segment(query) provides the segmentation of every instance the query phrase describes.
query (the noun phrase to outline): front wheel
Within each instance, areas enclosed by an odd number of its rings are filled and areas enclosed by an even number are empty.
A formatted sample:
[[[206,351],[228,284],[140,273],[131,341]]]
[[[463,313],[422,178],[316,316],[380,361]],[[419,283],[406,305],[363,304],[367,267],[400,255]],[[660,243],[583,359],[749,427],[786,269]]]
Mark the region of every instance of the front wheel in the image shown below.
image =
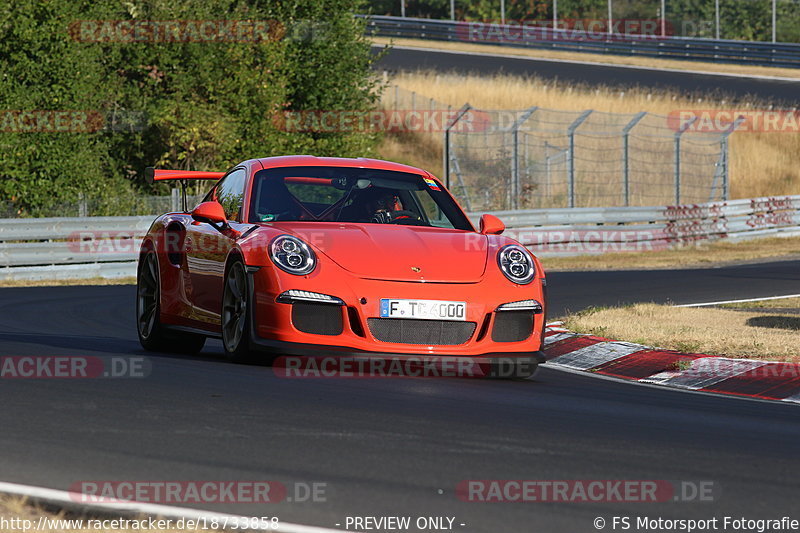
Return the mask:
[[[223,296],[221,319],[222,339],[226,357],[233,362],[244,363],[251,362],[248,298],[249,294],[248,280],[244,264],[239,260],[233,260],[226,272]]]
[[[199,352],[205,344],[205,336],[190,333],[167,331],[160,321],[160,280],[158,262],[156,254],[151,251],[144,254],[140,259],[137,271],[137,295],[136,304],[137,332],[141,346],[148,351],[169,352],[192,354]]]

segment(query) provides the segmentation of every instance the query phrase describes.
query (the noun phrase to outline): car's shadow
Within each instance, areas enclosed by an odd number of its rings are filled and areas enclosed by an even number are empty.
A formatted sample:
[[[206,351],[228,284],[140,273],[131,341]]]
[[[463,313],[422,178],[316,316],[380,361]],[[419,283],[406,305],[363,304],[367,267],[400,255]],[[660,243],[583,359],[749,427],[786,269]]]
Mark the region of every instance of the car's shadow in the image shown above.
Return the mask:
[[[116,337],[104,337],[55,334],[9,333],[4,331],[0,336],[0,343],[15,346],[5,348],[2,356],[52,356],[57,355],[72,356],[89,355],[100,358],[129,355],[142,356],[155,360],[190,360],[242,367],[250,366],[264,368],[274,368],[276,375],[284,375],[281,364],[274,365],[268,361],[255,360],[239,364],[227,361],[220,340],[209,338],[203,350],[197,354],[185,354],[147,351],[142,348],[137,339],[127,339]],[[474,376],[388,375],[378,375],[374,379],[408,379],[481,380],[489,382],[512,381],[496,378],[491,379],[483,376]],[[532,379],[520,380],[512,380],[516,383],[536,383],[538,375]],[[353,378],[346,376],[325,376],[333,379],[348,380]],[[358,380],[373,377],[359,375]],[[309,376],[315,378],[320,376]]]

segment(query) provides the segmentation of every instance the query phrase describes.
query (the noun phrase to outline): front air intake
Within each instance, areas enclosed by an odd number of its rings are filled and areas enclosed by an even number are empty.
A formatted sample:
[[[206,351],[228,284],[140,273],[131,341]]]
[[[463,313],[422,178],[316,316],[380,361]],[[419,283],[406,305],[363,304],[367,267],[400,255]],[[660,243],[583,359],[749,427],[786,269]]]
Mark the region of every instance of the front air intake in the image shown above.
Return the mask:
[[[534,311],[522,310],[520,311],[504,311],[495,313],[495,319],[491,337],[494,342],[518,342],[528,339],[532,334],[534,323]]]
[[[294,327],[300,331],[306,333],[325,335],[340,335],[343,331],[343,314],[342,307],[338,305],[332,305],[328,303],[299,302],[292,303],[292,312],[291,316]]]
[[[472,336],[476,328],[476,322],[409,319],[377,318],[368,318],[368,326],[373,336],[380,341],[395,343],[421,345],[457,345],[467,343]]]

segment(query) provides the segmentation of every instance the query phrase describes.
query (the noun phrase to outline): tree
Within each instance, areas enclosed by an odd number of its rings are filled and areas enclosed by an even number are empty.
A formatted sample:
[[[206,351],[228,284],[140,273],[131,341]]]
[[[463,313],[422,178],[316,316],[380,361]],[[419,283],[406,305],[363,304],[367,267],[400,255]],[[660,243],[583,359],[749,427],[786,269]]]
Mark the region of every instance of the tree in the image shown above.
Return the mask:
[[[52,213],[60,203],[74,201],[82,194],[105,199],[151,189],[141,179],[142,168],[155,164],[176,168],[223,170],[243,159],[297,152],[325,155],[372,155],[378,136],[351,132],[310,133],[282,131],[276,117],[288,110],[367,110],[375,107],[380,88],[370,70],[372,58],[361,21],[352,16],[362,6],[355,0],[299,0],[291,2],[260,0],[131,0],[126,2],[79,0],[15,0],[0,6],[0,96],[6,108],[6,128],[0,127],[0,202],[11,202],[21,215]],[[94,120],[91,128],[28,132],[9,124],[18,120],[20,113],[32,111],[87,111]]]

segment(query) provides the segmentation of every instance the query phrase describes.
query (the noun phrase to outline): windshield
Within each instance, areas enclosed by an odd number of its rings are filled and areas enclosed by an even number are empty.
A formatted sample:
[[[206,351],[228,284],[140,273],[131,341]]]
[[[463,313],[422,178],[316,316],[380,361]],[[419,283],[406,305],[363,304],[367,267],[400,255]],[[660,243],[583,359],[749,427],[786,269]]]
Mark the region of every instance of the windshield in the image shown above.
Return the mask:
[[[297,221],[328,221],[425,226],[472,230],[468,219],[447,193],[442,190],[435,182],[420,175],[386,170],[342,167],[282,167],[259,171],[255,176],[250,213],[250,222]]]

